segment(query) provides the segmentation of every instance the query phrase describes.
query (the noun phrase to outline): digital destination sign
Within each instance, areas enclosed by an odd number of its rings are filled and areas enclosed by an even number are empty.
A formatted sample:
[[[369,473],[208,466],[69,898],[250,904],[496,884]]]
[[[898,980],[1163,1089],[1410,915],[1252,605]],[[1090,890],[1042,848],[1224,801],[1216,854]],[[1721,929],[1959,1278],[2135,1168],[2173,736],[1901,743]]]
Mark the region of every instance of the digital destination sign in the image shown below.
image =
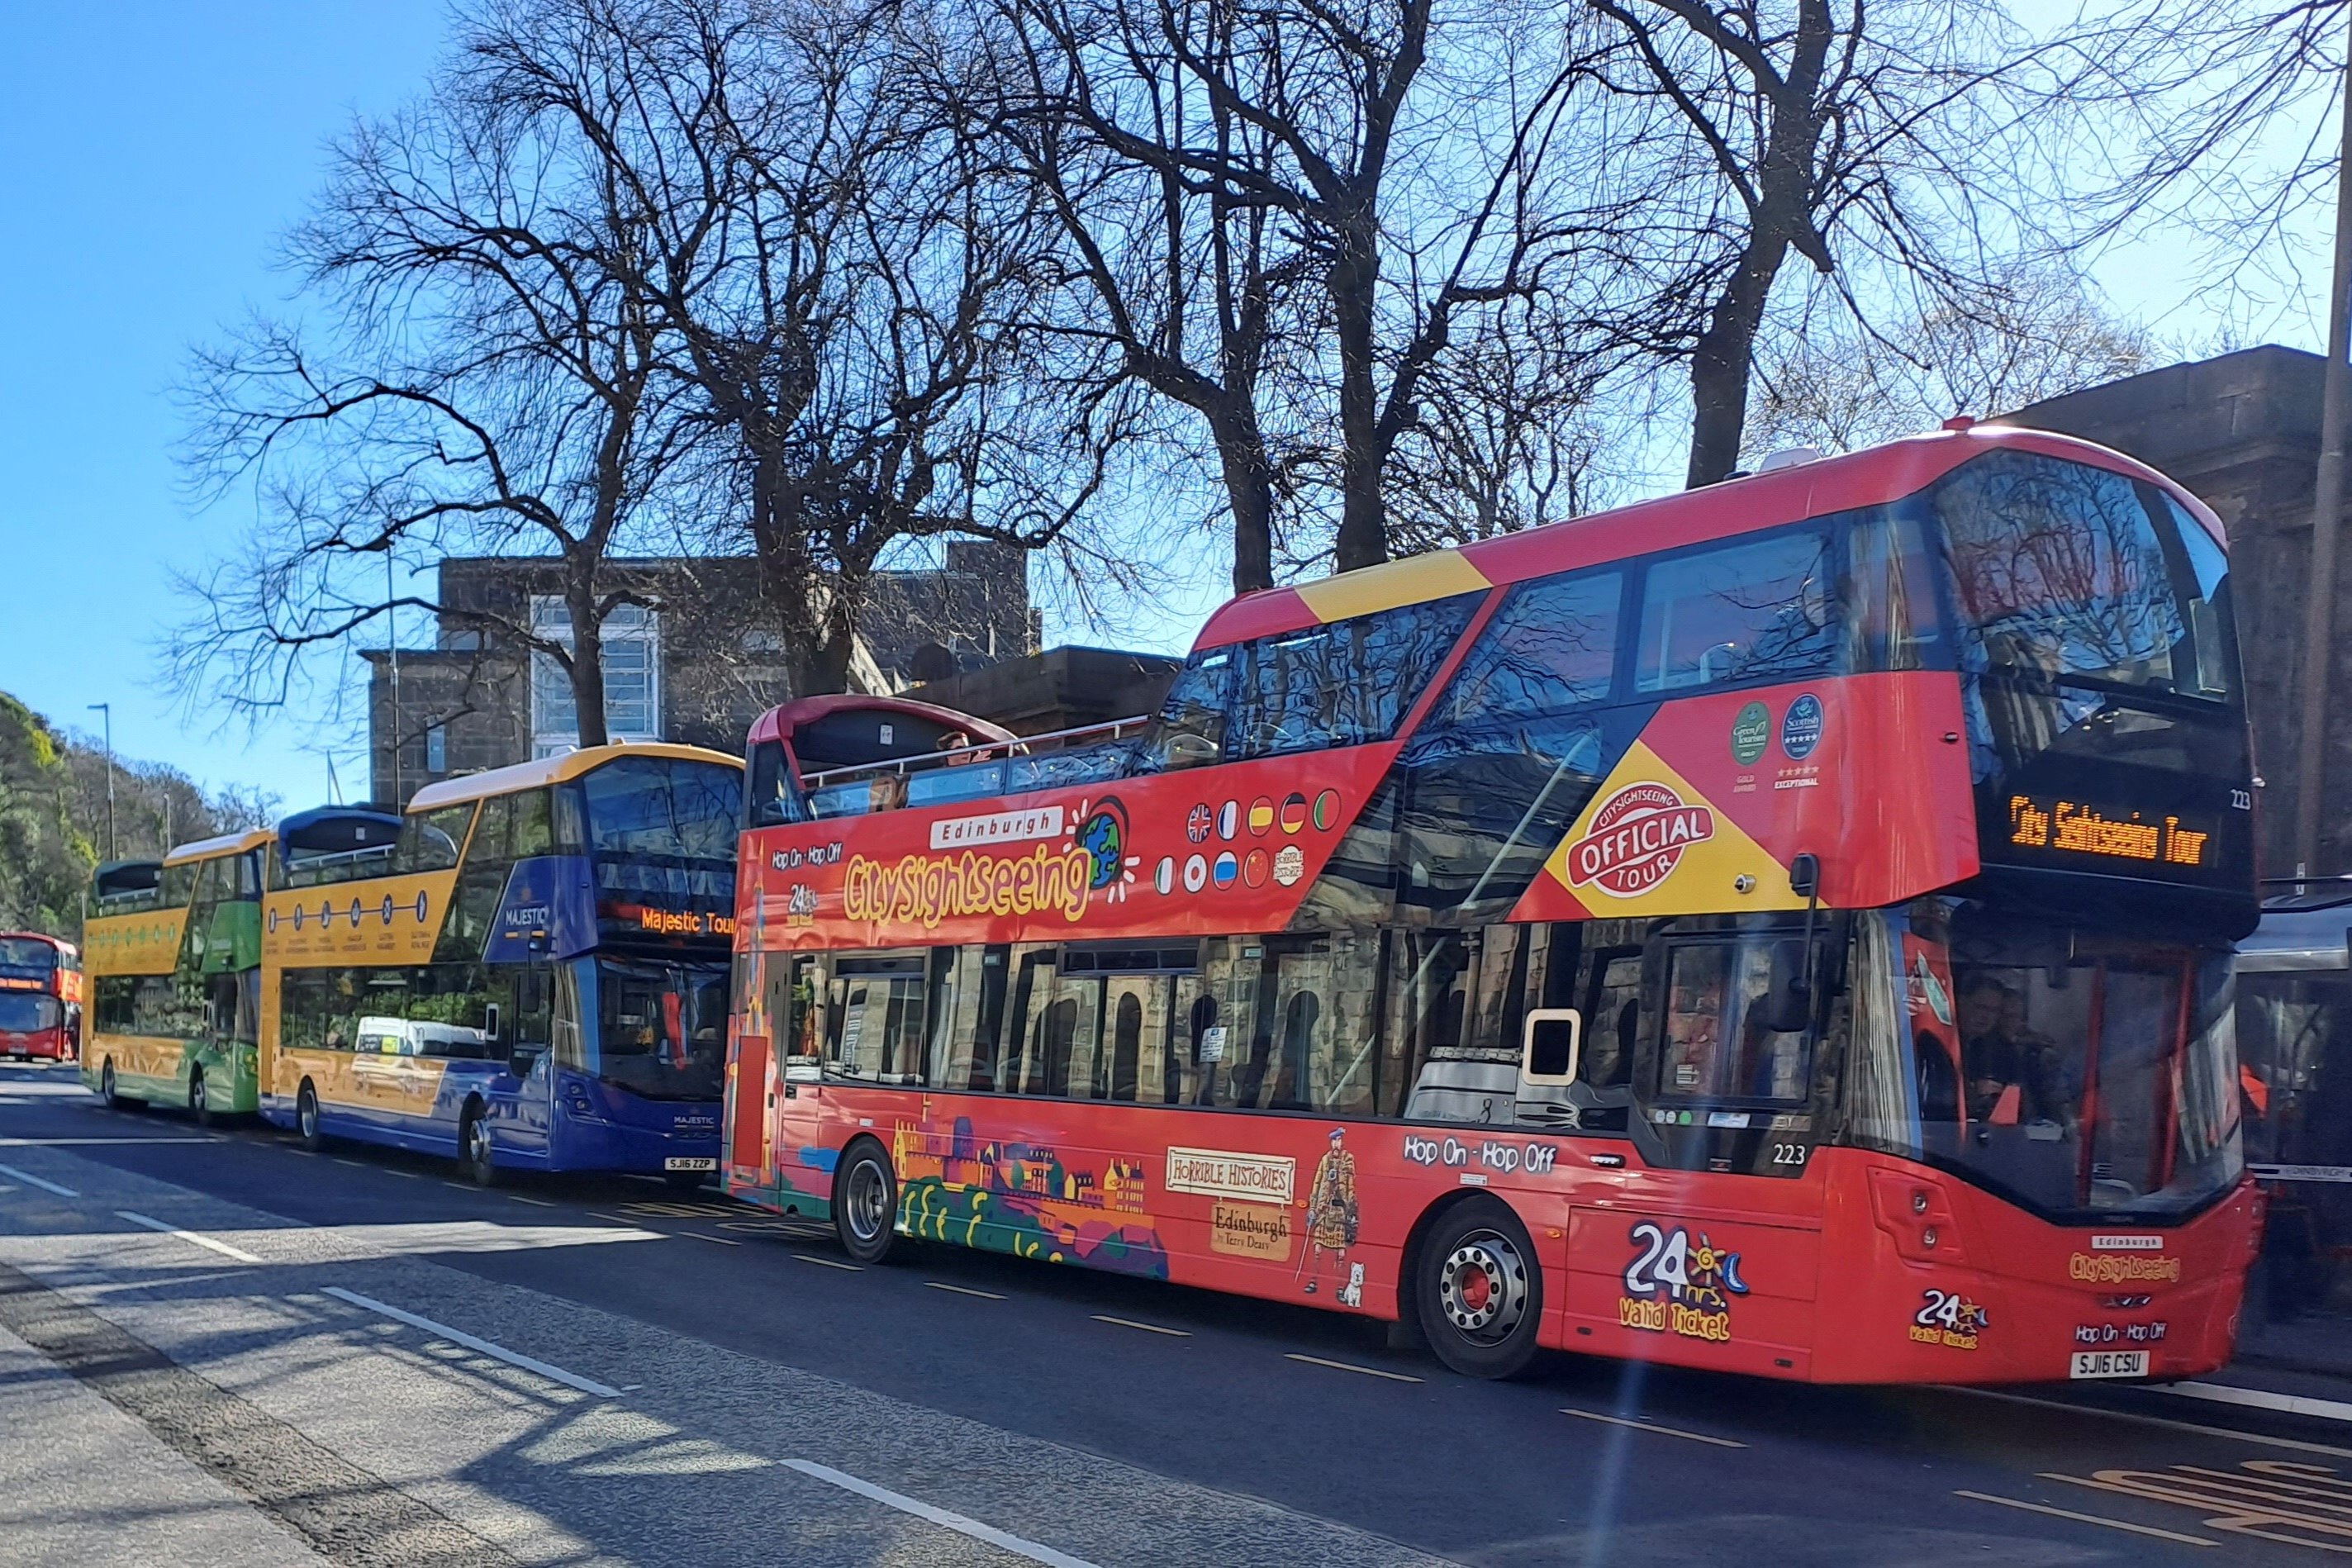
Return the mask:
[[[2109,861],[2134,861],[2159,867],[2202,869],[2208,866],[2212,830],[2189,826],[2177,813],[2153,816],[2136,811],[2121,814],[2072,800],[2013,794],[2009,797],[2010,843],[2021,848],[2054,851]]]

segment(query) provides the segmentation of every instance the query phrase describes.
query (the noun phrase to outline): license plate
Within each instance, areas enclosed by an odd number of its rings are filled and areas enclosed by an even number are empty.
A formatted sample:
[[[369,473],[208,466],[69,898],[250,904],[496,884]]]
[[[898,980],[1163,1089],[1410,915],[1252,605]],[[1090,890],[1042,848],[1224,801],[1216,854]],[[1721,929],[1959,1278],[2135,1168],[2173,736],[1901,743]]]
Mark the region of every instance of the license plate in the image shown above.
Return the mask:
[[[2149,1352],[2144,1350],[2078,1352],[2073,1354],[2070,1377],[2074,1380],[2143,1377],[2147,1375]]]
[[[674,1156],[666,1158],[664,1167],[666,1171],[688,1172],[715,1172],[719,1165],[716,1157],[694,1157]]]

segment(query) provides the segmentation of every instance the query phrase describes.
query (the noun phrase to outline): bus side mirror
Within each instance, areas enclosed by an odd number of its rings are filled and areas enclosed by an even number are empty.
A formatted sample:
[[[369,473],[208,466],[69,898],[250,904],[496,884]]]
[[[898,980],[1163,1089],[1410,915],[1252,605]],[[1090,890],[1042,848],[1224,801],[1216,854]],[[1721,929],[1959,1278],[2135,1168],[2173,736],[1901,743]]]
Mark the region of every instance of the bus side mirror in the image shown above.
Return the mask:
[[[1813,1003],[1804,959],[1806,943],[1796,941],[1785,941],[1772,944],[1769,987],[1754,1005],[1761,1012],[1764,1027],[1775,1033],[1800,1033],[1810,1025]]]
[[[495,1045],[501,1036],[501,1011],[499,1004],[493,1002],[486,1005],[483,1029],[486,1044]]]
[[[1575,1079],[1580,1056],[1581,1016],[1575,1009],[1534,1009],[1527,1014],[1523,1033],[1523,1048],[1519,1077],[1522,1084],[1543,1087],[1564,1087]]]

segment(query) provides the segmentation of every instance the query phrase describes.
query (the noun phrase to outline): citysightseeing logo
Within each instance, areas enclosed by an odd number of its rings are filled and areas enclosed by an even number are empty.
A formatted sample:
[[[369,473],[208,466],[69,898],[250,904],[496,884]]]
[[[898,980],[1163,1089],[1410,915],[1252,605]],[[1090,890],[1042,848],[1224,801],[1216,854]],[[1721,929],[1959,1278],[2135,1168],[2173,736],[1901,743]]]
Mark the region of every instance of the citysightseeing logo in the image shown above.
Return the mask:
[[[1570,886],[1594,885],[1613,897],[1631,898],[1648,892],[1663,882],[1675,868],[1688,847],[1713,838],[1716,831],[1715,815],[1708,807],[1686,803],[1672,786],[1646,781],[1628,785],[1609,797],[1594,813],[1586,834],[1567,847]]]
[[[1024,856],[1006,858],[970,852],[938,856],[911,855],[886,863],[854,853],[847,861],[844,884],[844,914],[852,921],[892,921],[935,929],[946,920],[1013,916],[1058,911],[1071,923],[1082,920],[1093,890],[1095,855],[1084,847],[1040,845]]]

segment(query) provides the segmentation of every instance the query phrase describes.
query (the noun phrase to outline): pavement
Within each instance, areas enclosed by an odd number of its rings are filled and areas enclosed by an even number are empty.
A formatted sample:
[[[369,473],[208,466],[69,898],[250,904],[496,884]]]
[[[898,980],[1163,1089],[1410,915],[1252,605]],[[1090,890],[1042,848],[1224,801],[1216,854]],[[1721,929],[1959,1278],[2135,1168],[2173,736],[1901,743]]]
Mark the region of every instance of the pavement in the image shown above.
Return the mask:
[[[1665,1564],[1759,1556],[1779,1564],[2315,1563],[2352,1551],[2352,1429],[2317,1392],[2279,1393],[2227,1374],[2205,1395],[2134,1388],[1989,1391],[1822,1389],[1556,1356],[1520,1384],[1475,1383],[1385,1347],[1376,1324],[941,1247],[861,1269],[818,1227],[637,1181],[541,1179],[483,1192],[434,1161],[361,1148],[310,1154],[266,1127],[205,1129],[170,1112],[106,1112],[60,1070],[0,1067],[0,1563],[846,1564]]]

